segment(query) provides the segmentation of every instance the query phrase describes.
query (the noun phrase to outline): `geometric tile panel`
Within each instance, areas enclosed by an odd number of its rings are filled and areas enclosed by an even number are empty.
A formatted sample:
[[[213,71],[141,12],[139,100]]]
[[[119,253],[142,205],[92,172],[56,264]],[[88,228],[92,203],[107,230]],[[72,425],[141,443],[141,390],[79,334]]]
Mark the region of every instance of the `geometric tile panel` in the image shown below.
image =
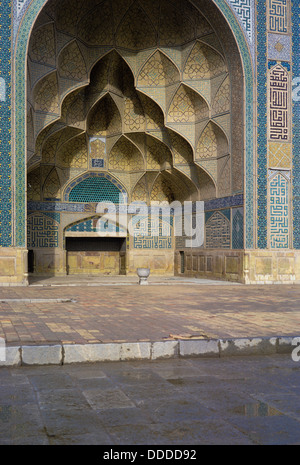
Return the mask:
[[[268,0],[269,8],[269,31],[279,33],[288,33],[288,0]]]
[[[270,245],[272,249],[285,248],[289,248],[289,181],[281,174],[277,172],[269,181],[270,197]]]
[[[291,61],[291,37],[286,35],[269,33],[268,36],[268,60],[287,61]]]
[[[215,77],[227,71],[225,63],[221,55],[217,54],[212,48],[202,44],[196,42],[189,56],[184,69],[183,76],[184,80],[210,79]]]
[[[235,249],[243,249],[244,245],[244,221],[243,208],[235,208],[237,209],[232,209],[232,248]]]
[[[76,185],[72,188],[69,194],[69,202],[99,202],[106,201],[111,202],[115,204],[119,204],[119,197],[121,193],[120,189],[117,186],[107,179],[103,177],[98,177],[92,176],[85,179],[78,183],[75,182]]]
[[[172,239],[171,228],[170,224],[162,220],[158,215],[154,215],[153,217],[149,218],[142,218],[134,224],[134,249],[172,249]]]
[[[250,41],[251,43],[253,39],[252,37],[253,33],[254,13],[253,2],[250,0],[229,0],[230,5],[232,6],[239,18],[245,30]]]
[[[254,241],[255,232],[254,229],[254,188],[255,190],[254,179],[256,175],[254,172],[254,141],[253,128],[254,124],[253,105],[253,85],[255,77],[254,65],[255,61],[254,56],[254,33],[252,36],[252,44],[246,41],[243,29],[245,30],[244,26],[240,27],[241,19],[235,10],[233,14],[234,6],[249,6],[244,0],[235,1],[231,0],[226,2],[222,0],[214,0],[214,2],[221,11],[225,17],[232,30],[239,48],[244,69],[245,89],[245,175],[245,195],[244,199],[245,203],[245,208],[244,212],[245,216],[245,247],[250,249],[255,246]],[[255,22],[255,0],[250,1],[251,11],[251,25],[253,33]],[[260,5],[264,5],[264,2],[257,2],[257,10]],[[259,13],[256,18],[261,18]],[[228,5],[232,6],[231,10]]]
[[[269,166],[271,168],[282,168],[291,169],[292,161],[292,144],[286,143],[270,142],[268,146]]]
[[[28,238],[28,248],[53,248],[58,247],[59,227],[58,223],[51,218],[42,214],[33,214],[29,215],[27,224]]]
[[[269,84],[268,90],[269,94],[269,119],[268,123],[269,131],[269,139],[273,141],[277,140],[280,141],[288,141],[290,137],[289,110],[290,106],[289,97],[289,75],[286,69],[282,66],[275,63],[275,66],[271,68],[273,62],[269,62],[268,82]]]
[[[206,248],[230,248],[231,245],[230,240],[230,210],[225,210],[221,212],[219,211],[206,213],[206,225],[205,229],[206,233]]]

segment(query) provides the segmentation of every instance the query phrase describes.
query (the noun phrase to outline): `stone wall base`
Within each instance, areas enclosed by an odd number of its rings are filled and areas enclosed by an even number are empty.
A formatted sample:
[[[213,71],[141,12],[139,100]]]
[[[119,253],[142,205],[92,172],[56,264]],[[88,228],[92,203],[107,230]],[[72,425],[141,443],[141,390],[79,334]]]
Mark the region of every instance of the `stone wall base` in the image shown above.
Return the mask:
[[[244,252],[220,249],[216,250],[192,249],[187,249],[181,252],[175,251],[175,262],[174,267],[176,276],[182,276],[213,279],[219,279],[237,282],[243,282],[243,264]]]
[[[256,251],[245,251],[244,260],[244,282],[247,284],[255,284],[283,283],[290,284],[295,282],[300,283],[300,251],[296,250],[276,251],[254,250]]]
[[[67,268],[66,265],[66,251],[58,248],[48,249],[34,249],[34,274],[44,276],[65,276]]]
[[[27,260],[27,250],[22,248],[0,248],[0,286],[24,286],[28,285]]]
[[[229,250],[219,249],[211,250],[197,249],[193,250],[190,249],[180,252],[176,250],[174,266],[175,270],[175,275],[203,278],[219,279],[248,284],[289,284],[297,282],[300,283],[300,251],[291,250],[281,251],[253,250]]]
[[[144,249],[142,250],[131,250],[127,251],[126,256],[126,267],[127,275],[136,275],[137,268],[150,268],[151,272],[151,275],[155,275],[174,276],[174,250],[162,250]]]
[[[34,275],[47,276],[64,276],[68,274],[79,274],[128,275],[132,275],[136,276],[137,268],[150,268],[152,275],[174,276],[174,250],[155,250],[151,249],[135,250],[128,250],[126,252],[68,252],[58,249],[34,249]]]
[[[279,251],[255,250],[220,250],[189,249],[182,252],[176,251],[174,257],[174,251],[126,251],[126,269],[123,274],[136,275],[136,269],[140,267],[149,267],[152,275],[181,276],[214,279],[219,279],[247,284],[283,284],[300,283],[300,251],[293,250]],[[0,248],[0,286],[28,286],[27,255],[27,250],[22,248]],[[38,254],[36,274],[66,275],[66,253],[62,251],[57,254]]]

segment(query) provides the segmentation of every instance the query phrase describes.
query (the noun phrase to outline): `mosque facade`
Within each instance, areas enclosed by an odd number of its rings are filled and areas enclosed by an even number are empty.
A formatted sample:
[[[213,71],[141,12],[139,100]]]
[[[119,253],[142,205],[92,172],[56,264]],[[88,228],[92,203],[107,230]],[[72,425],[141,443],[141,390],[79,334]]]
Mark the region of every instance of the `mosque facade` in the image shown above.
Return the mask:
[[[137,268],[150,268],[152,274],[216,278],[245,283],[293,283],[300,279],[300,1],[283,0],[0,0],[0,285],[27,285],[30,275],[64,276],[68,274],[133,275]]]

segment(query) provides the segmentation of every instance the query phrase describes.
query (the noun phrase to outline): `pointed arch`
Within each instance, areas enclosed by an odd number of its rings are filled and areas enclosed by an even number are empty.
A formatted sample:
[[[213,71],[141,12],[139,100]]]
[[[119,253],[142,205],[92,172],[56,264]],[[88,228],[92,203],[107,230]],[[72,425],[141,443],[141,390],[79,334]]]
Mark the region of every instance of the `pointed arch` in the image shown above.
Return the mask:
[[[135,185],[132,190],[131,197],[131,202],[145,202],[147,205],[149,202],[149,194],[146,183],[146,175],[144,175]]]
[[[140,171],[145,169],[145,165],[143,156],[138,147],[125,136],[121,136],[112,148],[110,152],[108,162],[108,166],[110,170],[117,170],[130,172],[135,171]]]
[[[83,42],[89,45],[96,45],[100,44],[105,45],[113,45],[114,39],[113,17],[111,3],[108,1],[102,1],[99,5],[87,12],[78,23],[77,30],[78,35]]]
[[[61,197],[61,184],[56,168],[54,167],[50,172],[47,177],[44,184],[43,189],[43,199],[46,200],[54,200],[52,199],[59,200]]]
[[[83,81],[88,79],[87,72],[87,68],[85,60],[81,51],[79,47],[76,39],[67,44],[60,52],[58,56],[58,72],[60,77],[74,81]]]
[[[213,48],[197,40],[196,42],[187,58],[184,68],[183,74],[183,78],[187,80],[204,79],[211,79],[227,71],[227,67],[223,58],[220,53],[216,52]]]
[[[209,117],[209,109],[207,104],[204,99],[200,95],[184,84],[181,84],[175,94],[172,100],[168,111],[167,122],[176,123],[194,123],[201,120]]]
[[[224,80],[217,91],[212,104],[212,116],[225,113],[230,111],[231,103],[231,96],[230,81],[229,76],[226,76]]]
[[[146,120],[146,130],[149,131],[153,130],[162,129],[165,125],[165,117],[163,112],[160,106],[152,99],[148,96],[142,92],[138,90],[138,94],[143,107]]]
[[[85,106],[84,93],[81,88],[79,91],[77,91],[73,99],[71,99],[70,104],[66,109],[65,121],[68,127],[73,127],[78,128],[84,130],[86,129]]]
[[[180,73],[176,65],[171,61],[169,57],[164,54],[161,50],[156,50],[148,59],[140,71],[137,80],[137,87],[163,87],[178,83],[180,80]]]
[[[199,184],[197,175],[198,167],[194,165],[182,166],[176,166],[171,169],[167,173],[173,176],[175,181],[176,186],[184,193],[181,201],[191,200],[194,201],[199,200]]]
[[[64,189],[63,197],[65,201],[69,201],[87,203],[93,202],[94,203],[105,201],[113,202],[115,204],[123,203],[124,199],[127,195],[127,191],[123,185],[116,178],[110,174],[90,172],[87,172],[71,180]]]
[[[34,201],[40,201],[41,199],[41,170],[39,166],[28,173],[27,182],[27,191],[28,199]]]
[[[87,130],[90,135],[95,136],[100,136],[98,135],[106,136],[114,134],[122,134],[122,122],[120,113],[118,108],[114,100],[111,95],[107,93],[90,109],[87,115]]]
[[[169,204],[176,200],[176,196],[171,186],[170,187],[170,183],[165,180],[163,175],[160,173],[157,177],[155,181],[151,190],[150,197],[150,201],[152,202],[163,203],[167,203]]]
[[[170,141],[171,148],[173,153],[174,164],[189,164],[193,162],[193,150],[190,144],[186,141],[187,140],[172,129],[167,129]]]
[[[157,138],[151,135],[147,134],[146,137],[146,151],[147,169],[154,170],[161,170],[167,167],[171,167],[173,165],[172,158],[172,154],[169,147],[164,143]]]
[[[202,159],[217,158],[225,155],[229,153],[229,145],[227,137],[220,127],[215,124],[211,119],[202,132],[196,147],[195,159]]]
[[[116,32],[116,45],[122,47],[133,50],[144,49],[155,47],[157,44],[157,33],[150,19],[138,2],[135,2],[129,9],[123,18]]]
[[[59,92],[57,72],[55,71],[50,73],[45,77],[42,78],[36,85],[34,91],[34,107],[35,111],[39,111],[45,113],[59,114]]]
[[[88,149],[86,137],[84,133],[70,139],[63,143],[57,151],[56,156],[56,162],[58,167],[65,168],[79,168],[86,169],[88,161]]]
[[[41,64],[53,66],[53,68],[56,64],[55,36],[55,30],[53,21],[43,25],[33,31],[30,41],[29,50],[28,54],[32,62],[37,62]]]

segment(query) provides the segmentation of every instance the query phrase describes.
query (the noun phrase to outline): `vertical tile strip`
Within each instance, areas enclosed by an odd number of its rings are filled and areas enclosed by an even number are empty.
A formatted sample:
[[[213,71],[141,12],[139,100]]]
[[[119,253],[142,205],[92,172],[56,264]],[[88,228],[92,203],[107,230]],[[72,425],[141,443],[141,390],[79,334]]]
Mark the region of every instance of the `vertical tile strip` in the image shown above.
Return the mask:
[[[0,105],[0,166],[1,170],[0,181],[0,247],[10,247],[12,244],[12,187],[11,183],[12,178],[11,173],[11,23],[12,19],[11,10],[11,2],[8,0],[0,0],[0,52],[1,62],[0,71],[1,88]]]
[[[300,249],[300,154],[300,101],[294,99],[293,106],[293,178],[292,182],[293,186],[293,247],[296,249]],[[292,3],[292,24],[293,42],[292,46],[293,74],[293,78],[300,78],[300,56],[299,52],[300,38],[300,5],[298,0],[294,0]],[[297,86],[299,86],[298,82]]]
[[[257,3],[257,109],[257,193],[258,197],[257,202],[257,244],[258,248],[263,249],[267,248],[267,85],[267,40],[266,17],[267,13],[266,8],[266,2],[263,0],[258,0]]]
[[[15,241],[17,247],[26,247],[26,186],[25,182],[26,178],[26,140],[25,136],[26,132],[26,89],[25,85],[26,81],[26,60],[27,44],[32,25],[36,19],[40,10],[47,0],[32,0],[28,7],[24,16],[21,22],[16,40],[15,65],[15,74],[16,78],[15,89],[15,182],[16,186],[15,199],[15,216],[16,226]]]
[[[223,13],[233,32],[238,45],[242,60],[244,70],[245,84],[245,139],[246,137],[245,146],[246,150],[245,155],[245,194],[244,198],[245,206],[245,247],[251,250],[254,246],[254,190],[254,155],[253,146],[254,142],[253,127],[253,81],[254,83],[253,71],[250,52],[244,36],[240,28],[240,26],[233,12],[224,0],[214,0],[214,2]]]

